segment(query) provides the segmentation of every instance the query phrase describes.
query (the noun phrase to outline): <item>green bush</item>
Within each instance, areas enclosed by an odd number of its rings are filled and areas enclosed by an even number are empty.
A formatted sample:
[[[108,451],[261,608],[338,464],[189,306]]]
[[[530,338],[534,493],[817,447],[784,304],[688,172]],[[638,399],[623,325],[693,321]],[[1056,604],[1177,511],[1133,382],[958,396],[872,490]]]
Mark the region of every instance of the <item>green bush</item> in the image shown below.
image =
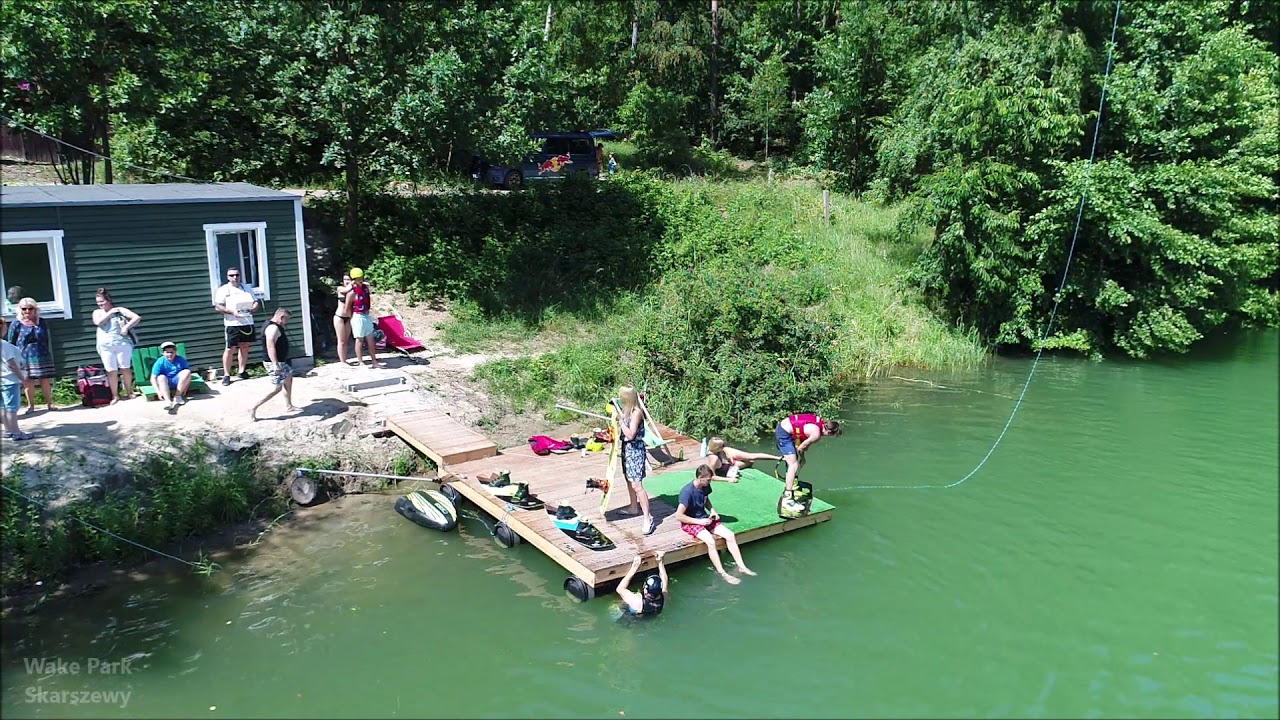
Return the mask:
[[[802,409],[834,410],[840,398],[834,387],[835,347],[829,327],[817,318],[828,291],[813,272],[767,267],[745,272],[724,264],[694,273],[669,275],[658,292],[657,311],[647,314],[635,347],[624,364],[636,384],[646,385],[653,405],[663,407],[664,421],[690,435],[723,434],[732,437],[749,437],[771,428],[783,415]]]
[[[74,566],[98,561],[143,560],[150,556],[147,551],[75,521],[79,520],[142,544],[161,549],[228,524],[274,514],[288,503],[277,494],[278,480],[268,471],[258,470],[251,457],[229,464],[217,462],[207,445],[198,442],[178,453],[155,453],[132,465],[133,486],[107,496],[102,501],[72,503],[57,511],[47,511],[15,494],[31,497],[34,491],[25,487],[20,466],[15,465],[2,481],[7,489],[0,498],[0,531],[3,535],[3,570],[0,583],[6,591],[38,580],[50,581]]]
[[[363,222],[381,252],[368,266],[375,282],[426,297],[452,298],[453,318],[442,327],[444,340],[462,352],[489,351],[505,343],[538,340],[553,349],[536,357],[506,359],[479,365],[474,375],[515,412],[548,411],[555,402],[567,399],[593,411],[624,382],[648,389],[658,418],[688,433],[716,432],[744,439],[770,427],[781,415],[801,409],[833,410],[843,388],[897,363],[953,368],[975,365],[983,356],[976,342],[924,313],[920,299],[901,288],[900,268],[915,259],[918,249],[894,243],[897,212],[835,196],[830,224],[824,224],[820,191],[801,183],[661,181],[651,172],[628,172],[608,183],[571,183],[519,193],[490,193],[420,198],[382,195],[363,204],[372,215]],[[556,248],[581,247],[577,263],[557,263]],[[350,244],[345,253],[372,252],[362,244]],[[567,213],[574,216],[557,223],[547,218]],[[346,260],[358,265],[365,259],[355,254]]]

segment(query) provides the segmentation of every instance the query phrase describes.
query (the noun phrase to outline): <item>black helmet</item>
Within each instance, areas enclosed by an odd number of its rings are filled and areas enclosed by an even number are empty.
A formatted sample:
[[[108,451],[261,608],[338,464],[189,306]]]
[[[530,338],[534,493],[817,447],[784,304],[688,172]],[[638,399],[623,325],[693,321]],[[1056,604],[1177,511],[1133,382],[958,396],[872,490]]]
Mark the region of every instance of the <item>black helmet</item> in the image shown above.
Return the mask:
[[[652,575],[645,579],[643,586],[643,590],[644,594],[652,598],[658,597],[662,592],[662,583],[660,577]]]

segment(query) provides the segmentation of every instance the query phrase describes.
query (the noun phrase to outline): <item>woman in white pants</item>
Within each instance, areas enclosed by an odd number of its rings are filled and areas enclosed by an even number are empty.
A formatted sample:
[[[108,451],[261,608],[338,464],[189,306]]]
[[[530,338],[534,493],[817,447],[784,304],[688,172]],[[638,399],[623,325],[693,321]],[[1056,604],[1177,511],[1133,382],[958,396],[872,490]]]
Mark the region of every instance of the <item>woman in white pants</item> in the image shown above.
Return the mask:
[[[96,301],[99,309],[93,312],[93,321],[97,328],[97,350],[107,373],[113,398],[111,404],[117,403],[120,398],[118,391],[118,375],[123,375],[124,385],[124,398],[129,399],[133,393],[133,374],[131,369],[133,345],[129,332],[141,322],[141,317],[127,308],[114,305],[107,288],[99,288],[96,292]]]

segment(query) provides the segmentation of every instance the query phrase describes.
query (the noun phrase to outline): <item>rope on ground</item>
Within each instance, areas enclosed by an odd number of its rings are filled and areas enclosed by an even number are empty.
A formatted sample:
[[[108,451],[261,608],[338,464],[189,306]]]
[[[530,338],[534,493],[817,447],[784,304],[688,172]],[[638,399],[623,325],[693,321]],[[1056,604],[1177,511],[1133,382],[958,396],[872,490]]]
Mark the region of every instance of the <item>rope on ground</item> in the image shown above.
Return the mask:
[[[1011,412],[1002,430],[984,457],[970,472],[960,479],[945,485],[854,485],[832,488],[826,492],[860,489],[949,489],[964,483],[978,472],[993,454],[1007,433],[1023,401],[1042,355],[1045,341],[1052,330],[1076,246],[1097,146],[1105,96],[1112,65],[1113,52],[1120,13],[1121,0],[1117,0],[1111,33],[1106,64],[1090,152],[1073,233],[1053,306],[1032,365]]]
[[[121,536],[103,528],[99,527],[80,518],[73,513],[67,513],[67,517],[83,525],[120,541],[150,552],[176,561],[198,569],[202,567],[198,564],[145,545]],[[5,490],[42,509],[47,509],[46,505],[5,485],[0,485]]]

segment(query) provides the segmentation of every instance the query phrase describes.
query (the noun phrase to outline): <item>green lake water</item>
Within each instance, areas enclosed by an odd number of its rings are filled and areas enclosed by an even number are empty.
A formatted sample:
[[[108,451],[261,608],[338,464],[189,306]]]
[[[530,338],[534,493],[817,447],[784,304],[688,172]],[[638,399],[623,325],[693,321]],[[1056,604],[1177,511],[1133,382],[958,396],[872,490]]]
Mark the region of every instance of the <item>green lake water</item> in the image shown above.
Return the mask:
[[[560,590],[565,573],[529,545],[502,550],[478,521],[449,536],[420,528],[392,513],[392,497],[346,498],[306,522],[271,533],[257,549],[207,580],[184,573],[121,585],[3,626],[3,717],[46,717],[1277,717],[1277,596],[1277,334],[1269,331],[1214,340],[1188,357],[1142,362],[1044,358],[1007,436],[978,473],[947,490],[828,490],[855,484],[948,484],[969,474],[1001,432],[1031,361],[996,357],[980,371],[953,375],[900,371],[865,390],[845,411],[846,433],[815,447],[802,476],[837,507],[832,522],[744,546],[756,577],[730,588],[701,560],[674,567],[672,598],[662,616],[643,624],[621,620],[612,600],[576,604]],[[58,690],[127,692],[112,704],[54,705]],[[43,674],[29,665],[37,657],[80,663],[80,674]],[[129,674],[87,673],[105,663],[129,659]]]

